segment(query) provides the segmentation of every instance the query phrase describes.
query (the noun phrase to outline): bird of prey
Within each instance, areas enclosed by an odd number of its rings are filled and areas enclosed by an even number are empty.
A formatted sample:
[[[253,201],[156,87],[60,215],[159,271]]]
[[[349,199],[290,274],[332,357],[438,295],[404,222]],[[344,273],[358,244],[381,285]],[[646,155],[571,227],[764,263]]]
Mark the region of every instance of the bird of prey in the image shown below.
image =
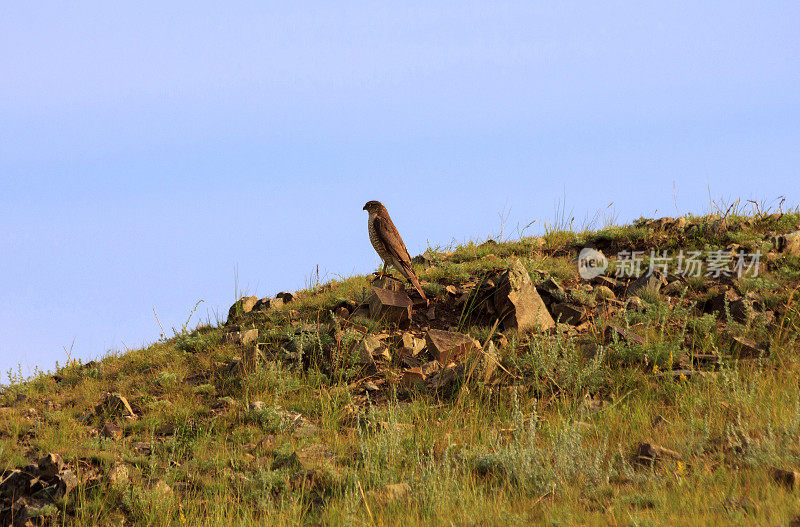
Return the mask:
[[[424,292],[413,269],[410,256],[400,234],[391,219],[385,206],[378,201],[368,201],[362,209],[368,211],[368,232],[371,243],[375,250],[384,262],[382,274],[386,272],[388,264],[397,269],[414,287],[418,291],[422,298],[426,299]]]

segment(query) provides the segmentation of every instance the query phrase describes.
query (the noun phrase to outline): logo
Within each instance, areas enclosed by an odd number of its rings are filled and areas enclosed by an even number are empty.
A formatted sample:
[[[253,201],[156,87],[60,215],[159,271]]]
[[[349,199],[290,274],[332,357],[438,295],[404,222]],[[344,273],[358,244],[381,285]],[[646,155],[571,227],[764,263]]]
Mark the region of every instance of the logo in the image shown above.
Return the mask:
[[[608,261],[604,254],[596,249],[588,248],[583,248],[579,254],[578,259],[578,268],[579,274],[583,279],[588,280],[604,274],[608,266]]]

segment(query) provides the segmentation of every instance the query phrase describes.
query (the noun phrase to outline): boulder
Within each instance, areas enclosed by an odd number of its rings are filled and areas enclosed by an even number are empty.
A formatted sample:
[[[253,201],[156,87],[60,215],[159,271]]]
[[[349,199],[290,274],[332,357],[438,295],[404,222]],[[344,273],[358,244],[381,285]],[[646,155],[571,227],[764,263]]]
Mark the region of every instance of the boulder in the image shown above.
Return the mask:
[[[136,416],[129,403],[125,397],[118,393],[105,393],[101,402],[94,411],[99,414],[104,414],[110,417],[114,417],[135,418]]]
[[[405,291],[405,287],[403,282],[389,275],[384,275],[384,276],[375,278],[372,282],[372,286],[380,288],[398,292]]]
[[[407,327],[410,323],[412,302],[409,296],[403,291],[394,291],[377,287],[372,287],[372,292],[368,300],[370,317],[376,320],[381,320],[390,323],[396,324],[401,327]]]
[[[562,303],[553,304],[551,307],[552,318],[558,322],[573,325],[578,325],[583,321],[584,315],[584,309],[571,303],[562,302]]]
[[[627,291],[627,295],[632,296],[640,296],[642,291],[649,288],[655,291],[660,291],[661,287],[667,283],[664,274],[658,269],[654,269],[651,274],[645,274],[641,276],[628,285]]]
[[[228,315],[228,323],[237,317],[249,313],[259,300],[256,296],[242,297],[238,300],[230,307]]]
[[[543,331],[549,329],[555,325],[553,320],[522,262],[518,259],[502,274],[494,291],[493,302],[495,311],[504,329],[516,328],[520,331],[538,330]]]
[[[481,346],[477,341],[468,335],[460,333],[441,330],[431,328],[426,333],[426,342],[432,356],[435,359],[443,366],[460,359],[469,354],[480,350]]]
[[[38,462],[38,472],[40,477],[46,479],[51,479],[60,473],[63,468],[64,464],[63,460],[59,454],[50,453],[42,457]]]
[[[224,339],[225,341],[236,345],[245,346],[253,343],[257,341],[259,332],[257,328],[252,328],[244,330],[229,332],[224,335]]]

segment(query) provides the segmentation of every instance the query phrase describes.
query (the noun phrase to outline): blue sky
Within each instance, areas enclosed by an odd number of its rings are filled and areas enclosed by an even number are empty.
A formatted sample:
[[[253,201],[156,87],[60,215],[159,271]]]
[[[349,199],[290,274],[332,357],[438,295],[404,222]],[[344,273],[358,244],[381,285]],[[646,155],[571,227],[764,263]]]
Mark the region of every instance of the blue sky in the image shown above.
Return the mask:
[[[709,210],[709,197],[800,201],[800,4],[793,2],[498,2],[310,3],[228,2],[140,2],[123,6],[105,2],[4,3],[0,8],[0,325],[0,371],[51,367],[72,347],[72,357],[89,358],[154,341],[160,332],[153,309],[167,330],[182,325],[197,300],[202,317],[224,316],[238,286],[259,296],[304,287],[318,264],[322,277],[371,272],[379,263],[367,240],[363,203],[371,198],[385,201],[412,252],[498,233],[503,215],[507,236],[534,219],[533,233],[554,217],[559,200],[581,221],[610,206],[620,220]]]

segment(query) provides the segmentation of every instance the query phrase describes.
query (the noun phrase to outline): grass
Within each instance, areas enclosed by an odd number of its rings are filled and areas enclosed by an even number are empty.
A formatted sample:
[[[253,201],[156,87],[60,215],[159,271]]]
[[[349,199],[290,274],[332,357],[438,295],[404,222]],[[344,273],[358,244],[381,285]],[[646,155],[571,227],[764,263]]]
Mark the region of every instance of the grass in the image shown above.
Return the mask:
[[[259,328],[259,346],[274,358],[245,373],[237,365],[245,350],[224,340],[222,325],[178,329],[174,338],[88,364],[70,360],[53,374],[39,373],[26,380],[14,375],[0,395],[0,470],[22,467],[48,452],[58,453],[83,479],[75,491],[40,512],[49,524],[236,525],[358,524],[368,525],[443,524],[652,525],[787,524],[800,516],[797,493],[772,479],[771,468],[800,469],[800,357],[797,353],[800,330],[800,259],[778,254],[759,277],[737,280],[738,288],[774,314],[771,323],[757,317],[740,323],[701,309],[717,284],[706,277],[693,278],[676,294],[644,289],[639,309],[610,310],[609,301],[580,284],[573,258],[589,242],[610,254],[622,249],[725,247],[733,243],[768,253],[771,233],[792,231],[800,222],[798,213],[746,215],[732,207],[726,215],[690,218],[682,231],[647,220],[578,233],[565,230],[574,223],[562,212],[543,237],[430,250],[432,265],[417,264],[417,271],[440,309],[453,309],[453,324],[482,342],[493,340],[502,366],[491,383],[461,378],[448,390],[409,389],[396,381],[401,368],[396,361],[371,376],[359,366],[353,350],[364,336],[341,325],[332,312],[344,299],[363,303],[370,283],[364,275],[312,286],[283,307],[246,318],[245,326]],[[480,280],[522,257],[535,284],[553,278],[567,289],[567,300],[587,307],[592,314],[584,328],[562,325],[551,334],[500,332],[482,323],[469,299],[457,309],[443,300],[446,286]],[[93,412],[105,392],[123,393],[139,417],[133,421]],[[678,452],[681,457],[642,464],[634,456],[638,443],[654,443]],[[732,334],[766,344],[767,353],[755,358],[739,358]],[[124,429],[120,440],[105,438],[98,431],[109,421]],[[390,500],[386,488],[396,483],[407,483],[411,495]],[[393,330],[368,319],[354,319],[372,333]],[[109,475],[117,465],[127,468],[128,481],[112,482]],[[704,370],[703,376],[664,376],[673,369]],[[612,324],[637,335],[641,341],[608,330]],[[378,391],[363,391],[365,378],[381,385]]]

